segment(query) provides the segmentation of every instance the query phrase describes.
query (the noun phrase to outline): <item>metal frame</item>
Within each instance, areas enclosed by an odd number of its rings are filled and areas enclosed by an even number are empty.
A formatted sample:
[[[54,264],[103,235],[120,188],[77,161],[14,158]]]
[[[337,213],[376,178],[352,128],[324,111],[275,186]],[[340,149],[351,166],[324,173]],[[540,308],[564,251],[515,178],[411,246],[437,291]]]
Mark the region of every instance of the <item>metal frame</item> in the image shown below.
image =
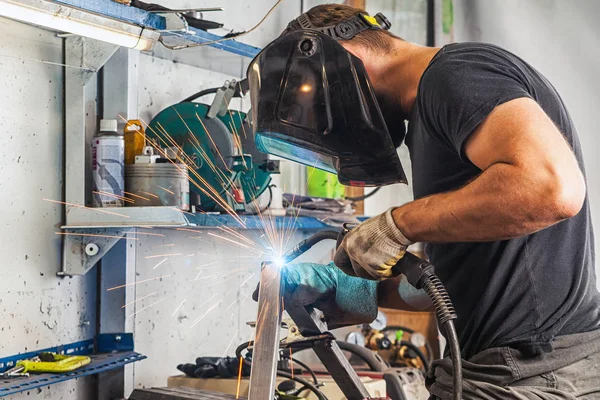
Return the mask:
[[[344,354],[336,342],[332,341],[318,341],[314,343],[312,348],[327,370],[348,400],[362,400],[370,397],[370,394]],[[327,332],[327,325],[322,319],[322,314],[317,310],[313,309],[310,313],[303,307],[293,307],[287,306],[286,310],[289,315],[296,324],[303,336],[311,336],[323,334]]]
[[[276,384],[277,364],[280,345],[279,335],[282,321],[282,292],[283,288],[281,267],[271,262],[263,262],[261,266],[260,287],[256,325],[256,335],[252,348],[252,366],[249,385],[249,400],[273,399]],[[328,339],[314,341],[312,348],[348,400],[362,400],[370,397],[370,394],[344,354],[327,330],[327,325],[322,319],[322,314],[317,310],[308,311],[303,307],[297,307],[288,305],[285,309],[304,337],[327,337]]]

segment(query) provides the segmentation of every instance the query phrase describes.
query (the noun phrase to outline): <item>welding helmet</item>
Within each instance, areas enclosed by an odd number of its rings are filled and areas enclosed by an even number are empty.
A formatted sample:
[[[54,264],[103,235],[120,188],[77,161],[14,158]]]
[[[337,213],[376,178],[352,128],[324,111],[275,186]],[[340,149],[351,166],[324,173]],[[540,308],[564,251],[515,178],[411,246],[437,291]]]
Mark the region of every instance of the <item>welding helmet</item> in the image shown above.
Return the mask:
[[[379,13],[375,18],[360,13],[354,18],[331,27],[313,28],[307,15],[303,15],[292,22],[284,34],[264,48],[250,63],[247,73],[250,86],[253,130],[257,147],[261,151],[337,174],[341,184],[356,186],[378,186],[401,182],[406,184],[406,177],[362,61],[345,50],[337,40],[351,38],[357,33],[365,29],[389,27],[389,22]]]

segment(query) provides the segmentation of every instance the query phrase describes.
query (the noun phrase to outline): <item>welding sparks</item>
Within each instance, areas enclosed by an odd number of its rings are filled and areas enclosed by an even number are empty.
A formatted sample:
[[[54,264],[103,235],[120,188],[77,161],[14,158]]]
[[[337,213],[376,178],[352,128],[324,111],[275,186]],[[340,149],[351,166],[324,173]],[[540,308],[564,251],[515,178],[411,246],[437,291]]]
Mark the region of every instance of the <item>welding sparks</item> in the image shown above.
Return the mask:
[[[236,399],[240,398],[239,397],[240,387],[242,376],[243,359],[244,358],[240,356],[239,365],[238,378],[236,392]]]
[[[153,255],[149,256],[145,256],[145,259],[149,259],[165,257],[174,256],[179,256],[183,254],[184,253],[169,253],[167,254]]]
[[[186,301],[188,299],[184,299],[175,310],[172,315],[173,318],[175,315],[183,305]]]
[[[180,211],[179,212],[193,216],[195,216],[195,214],[187,211],[181,210],[180,208],[176,207],[170,207],[176,211]]]
[[[150,199],[146,197],[135,194],[130,192],[124,191],[123,193],[129,196],[135,197],[146,201],[150,201]]]
[[[222,356],[223,359],[227,354],[227,353],[234,341],[236,339],[239,332],[239,329],[233,336],[229,344],[225,350]]]
[[[247,249],[249,249],[251,248],[243,244],[237,242],[231,239],[220,236],[213,233],[212,232],[208,232],[207,234],[214,237],[219,238],[221,239],[237,245]]]
[[[218,261],[215,261],[196,267],[196,269],[200,269],[206,267],[217,264],[220,262]]]
[[[148,306],[141,309],[135,312],[128,316],[128,318],[130,318],[134,316],[138,313],[145,310],[150,308],[159,303],[167,299],[166,297],[165,297],[153,303]]]
[[[256,273],[252,273],[246,280],[244,280],[240,286],[241,287],[243,287],[255,274]]]
[[[113,238],[117,239],[134,240],[140,240],[137,238],[133,238],[129,237],[112,235],[90,234],[81,233],[65,232],[55,232],[56,235],[76,236],[87,237],[92,237]]]
[[[139,193],[141,193],[151,197],[153,197],[157,199],[159,199],[159,196],[155,194],[149,192],[143,191],[139,191]]]
[[[122,308],[124,308],[135,303],[144,299],[150,297],[154,295],[159,292],[154,292],[150,294],[135,300],[129,303],[123,305]]]
[[[203,314],[198,318],[191,324],[190,328],[192,328],[198,323],[205,317],[220,304],[223,302],[223,301],[231,291],[228,291],[224,296],[223,295],[219,301],[218,301],[212,306]]]
[[[196,230],[187,228],[175,228],[175,230],[180,231],[190,231],[188,232],[198,233],[198,232],[197,228]]]
[[[105,210],[105,209],[100,208],[96,208],[84,206],[79,204],[69,203],[61,201],[42,198],[42,200],[46,201],[74,207],[87,209],[90,210],[108,214],[122,217],[126,218],[130,218],[130,216],[128,215],[118,213]]]
[[[155,185],[159,188],[173,195],[174,195],[176,194],[172,191],[168,189],[158,185]]]
[[[167,258],[165,258],[152,268],[155,269],[161,265],[169,259]]]
[[[110,291],[122,288],[129,286],[136,285],[140,283],[156,280],[172,276],[170,275],[160,275],[162,276],[147,279],[130,283],[117,286],[113,287],[107,289],[107,291]]]
[[[115,198],[129,203],[135,203],[135,200],[131,199],[121,196],[111,193],[103,191],[97,190],[99,191],[93,191],[94,194]]]
[[[294,373],[293,362],[292,349],[290,346],[289,351],[289,358],[290,364],[291,376],[293,380],[294,378]]]
[[[138,235],[156,236],[160,237],[164,237],[166,235],[157,233],[143,232],[131,232],[131,234]]]

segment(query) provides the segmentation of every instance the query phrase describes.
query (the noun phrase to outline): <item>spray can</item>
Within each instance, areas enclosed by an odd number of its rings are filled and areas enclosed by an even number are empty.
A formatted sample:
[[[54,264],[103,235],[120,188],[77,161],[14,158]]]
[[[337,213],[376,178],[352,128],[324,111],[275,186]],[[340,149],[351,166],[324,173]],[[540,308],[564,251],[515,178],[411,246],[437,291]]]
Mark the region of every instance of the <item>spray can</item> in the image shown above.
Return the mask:
[[[93,193],[93,205],[96,207],[123,207],[123,202],[122,197],[124,193],[124,138],[122,133],[118,133],[117,128],[117,120],[106,120],[104,119],[100,121],[100,130],[94,137],[92,141],[92,167]]]

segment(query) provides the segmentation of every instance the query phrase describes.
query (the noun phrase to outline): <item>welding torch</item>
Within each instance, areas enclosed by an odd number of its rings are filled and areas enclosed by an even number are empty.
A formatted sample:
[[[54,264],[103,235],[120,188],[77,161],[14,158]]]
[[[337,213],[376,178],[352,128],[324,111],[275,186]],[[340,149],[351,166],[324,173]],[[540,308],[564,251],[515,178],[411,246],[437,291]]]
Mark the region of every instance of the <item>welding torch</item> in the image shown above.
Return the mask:
[[[433,265],[407,251],[402,258],[392,268],[392,277],[397,277],[402,274],[406,276],[408,282],[416,288],[424,290],[430,298],[435,309],[439,325],[444,327],[450,349],[450,353],[453,366],[453,400],[462,400],[462,364],[460,348],[457,333],[453,321],[457,316],[447,291],[435,273]],[[319,232],[302,241],[283,255],[282,259],[285,265],[300,256],[321,241],[327,239],[336,240],[336,249],[340,245],[345,235],[357,224],[344,224],[342,231],[327,230]]]

